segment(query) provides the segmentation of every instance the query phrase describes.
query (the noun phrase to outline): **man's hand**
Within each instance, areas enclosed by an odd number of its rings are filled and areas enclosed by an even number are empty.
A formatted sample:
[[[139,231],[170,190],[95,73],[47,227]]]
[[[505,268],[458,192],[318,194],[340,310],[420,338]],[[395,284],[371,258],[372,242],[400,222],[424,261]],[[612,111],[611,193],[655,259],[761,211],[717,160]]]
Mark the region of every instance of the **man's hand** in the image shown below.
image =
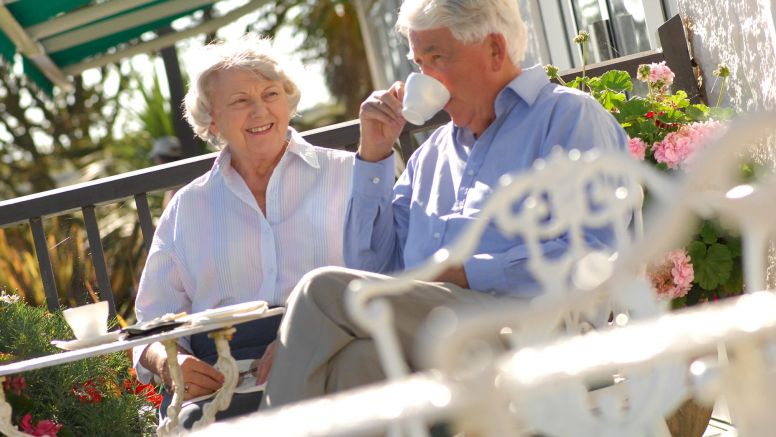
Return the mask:
[[[264,384],[267,380],[274,359],[274,355],[277,347],[278,340],[277,339],[268,345],[262,357],[253,362],[250,367],[256,369],[254,373],[257,385]]]
[[[375,91],[361,104],[359,116],[360,122],[360,134],[359,157],[365,161],[376,162],[386,158],[391,154],[393,145],[397,140],[406,121],[401,114],[404,86],[403,82],[396,82],[386,91]]]
[[[437,282],[441,282],[452,283],[460,287],[468,289],[469,285],[467,277],[463,266],[458,266],[456,267],[451,267],[446,270],[439,275],[435,280]]]

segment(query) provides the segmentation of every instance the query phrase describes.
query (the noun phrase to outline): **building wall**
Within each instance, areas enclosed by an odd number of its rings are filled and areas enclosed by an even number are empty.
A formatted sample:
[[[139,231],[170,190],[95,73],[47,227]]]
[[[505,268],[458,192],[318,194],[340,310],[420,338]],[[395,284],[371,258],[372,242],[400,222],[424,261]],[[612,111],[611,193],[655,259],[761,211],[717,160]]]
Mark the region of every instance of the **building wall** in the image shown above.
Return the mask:
[[[710,104],[714,104],[719,94],[720,85],[712,73],[719,63],[724,62],[731,68],[731,76],[728,81],[728,90],[723,98],[723,105],[730,105],[740,113],[759,110],[776,110],[776,32],[774,24],[776,20],[776,0],[740,0],[730,1],[708,0],[678,0],[681,15],[691,19],[692,25],[690,34],[694,55],[702,70],[704,85]],[[771,136],[751,152],[754,160],[776,171],[776,136]],[[769,251],[768,284],[772,290],[776,286],[776,246],[772,243]]]
[[[715,78],[712,73],[719,63],[724,62],[731,68],[732,76],[728,82],[728,94],[723,101],[741,111],[761,109],[776,109],[776,32],[774,28],[774,15],[776,6],[772,0],[740,0],[730,1],[708,0],[678,0],[680,13],[692,21],[691,37],[695,56],[702,69],[705,89],[711,103],[715,103],[719,92],[719,83],[715,83]]]

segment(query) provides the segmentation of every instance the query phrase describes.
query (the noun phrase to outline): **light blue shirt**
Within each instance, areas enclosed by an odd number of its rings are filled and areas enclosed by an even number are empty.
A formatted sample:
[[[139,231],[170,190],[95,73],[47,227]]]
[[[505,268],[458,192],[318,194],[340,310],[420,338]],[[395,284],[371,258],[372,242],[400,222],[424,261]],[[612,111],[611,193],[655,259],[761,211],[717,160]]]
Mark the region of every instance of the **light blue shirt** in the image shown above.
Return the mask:
[[[584,93],[550,83],[540,66],[525,69],[498,94],[495,103],[496,120],[477,139],[469,129],[456,126],[451,122],[437,130],[411,157],[405,171],[393,186],[393,155],[380,162],[373,163],[355,159],[351,197],[345,221],[344,259],[347,266],[373,272],[388,273],[419,265],[441,248],[452,243],[478,215],[503,175],[528,170],[536,159],[548,156],[554,146],[585,151],[594,147],[627,150],[627,135],[612,116],[596,101]],[[475,254],[463,265],[471,289],[478,291],[531,297],[539,291],[537,285],[527,268],[527,250],[520,238],[505,238],[495,227],[487,227]],[[545,243],[545,252],[562,251],[565,243],[562,239]]]

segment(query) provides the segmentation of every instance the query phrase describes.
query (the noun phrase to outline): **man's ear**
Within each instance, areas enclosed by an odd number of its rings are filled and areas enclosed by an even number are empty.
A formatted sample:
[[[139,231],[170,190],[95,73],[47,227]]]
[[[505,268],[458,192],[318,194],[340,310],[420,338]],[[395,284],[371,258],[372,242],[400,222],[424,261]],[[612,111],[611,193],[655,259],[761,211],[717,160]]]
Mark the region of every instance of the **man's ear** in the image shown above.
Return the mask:
[[[508,58],[506,44],[506,40],[503,34],[499,33],[492,33],[487,37],[487,41],[491,66],[494,72],[501,69]]]

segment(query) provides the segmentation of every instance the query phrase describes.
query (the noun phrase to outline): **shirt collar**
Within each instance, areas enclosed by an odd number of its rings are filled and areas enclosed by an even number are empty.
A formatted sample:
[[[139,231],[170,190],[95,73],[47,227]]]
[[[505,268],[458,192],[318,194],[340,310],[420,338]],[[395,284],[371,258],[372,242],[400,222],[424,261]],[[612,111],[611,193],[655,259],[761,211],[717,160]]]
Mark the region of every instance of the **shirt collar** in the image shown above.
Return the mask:
[[[515,98],[520,98],[530,106],[534,104],[543,88],[549,81],[542,66],[538,65],[524,69],[518,76],[513,79],[500,91],[495,100],[494,107],[497,118],[501,117],[507,111],[514,106]],[[458,143],[471,147],[476,140],[469,129],[466,129],[453,125],[453,134]]]
[[[497,117],[499,116],[511,106],[513,96],[519,97],[530,106],[534,104],[544,86],[549,83],[546,73],[541,65],[537,65],[529,68],[523,69],[522,73],[509,82],[503,90],[497,95],[495,103],[495,109]]]
[[[289,131],[288,135],[289,143],[287,150],[292,153],[298,156],[312,168],[319,169],[320,167],[317,154],[315,151],[314,146],[309,143],[293,128],[289,127]]]

